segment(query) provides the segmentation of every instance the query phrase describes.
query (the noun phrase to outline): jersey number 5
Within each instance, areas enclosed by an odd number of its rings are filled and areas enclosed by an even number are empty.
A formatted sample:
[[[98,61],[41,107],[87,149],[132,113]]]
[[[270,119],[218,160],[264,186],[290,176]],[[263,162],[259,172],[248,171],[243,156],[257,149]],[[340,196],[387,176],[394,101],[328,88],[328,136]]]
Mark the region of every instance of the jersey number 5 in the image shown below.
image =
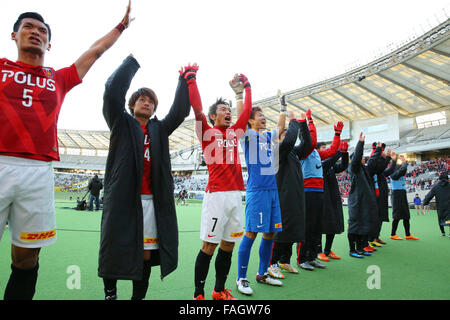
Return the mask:
[[[32,105],[32,98],[33,98],[31,94],[33,93],[33,90],[29,89],[24,89],[23,92],[23,98],[22,105],[26,107],[31,107]]]

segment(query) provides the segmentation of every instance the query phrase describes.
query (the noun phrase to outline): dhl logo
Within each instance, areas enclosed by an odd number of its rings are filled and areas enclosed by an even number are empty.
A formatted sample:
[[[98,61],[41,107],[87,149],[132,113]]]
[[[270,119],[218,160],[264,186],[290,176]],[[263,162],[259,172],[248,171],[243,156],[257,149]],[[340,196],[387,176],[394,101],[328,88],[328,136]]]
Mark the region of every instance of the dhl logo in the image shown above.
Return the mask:
[[[158,242],[158,238],[144,238],[144,244],[157,244]]]
[[[30,233],[28,233],[22,232],[20,238],[21,240],[26,241],[34,241],[43,240],[55,237],[56,233],[56,229],[54,229],[52,230],[44,232]]]
[[[276,228],[281,228],[282,227],[282,223],[278,223],[273,226]]]
[[[236,238],[241,237],[243,236],[243,232],[239,232],[235,233],[231,233],[230,235],[232,238]]]

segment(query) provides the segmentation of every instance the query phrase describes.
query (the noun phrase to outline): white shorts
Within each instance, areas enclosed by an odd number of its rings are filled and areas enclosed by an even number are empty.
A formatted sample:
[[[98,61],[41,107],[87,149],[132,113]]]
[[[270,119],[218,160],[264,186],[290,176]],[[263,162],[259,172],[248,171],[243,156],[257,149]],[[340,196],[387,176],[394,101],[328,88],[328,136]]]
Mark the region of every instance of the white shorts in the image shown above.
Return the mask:
[[[243,222],[242,197],[240,191],[225,191],[221,192],[206,193],[203,200],[200,235],[201,240],[212,243],[218,243],[222,240],[230,242],[238,242],[243,235]]]
[[[144,225],[143,231],[144,237],[144,250],[154,250],[159,249],[156,221],[154,206],[152,196],[142,195],[142,201]]]
[[[11,243],[16,246],[26,248],[38,248],[48,246],[56,242],[56,220],[54,206],[54,176],[52,163],[50,162],[7,156],[0,156],[0,240],[1,240],[6,223],[8,223]]]

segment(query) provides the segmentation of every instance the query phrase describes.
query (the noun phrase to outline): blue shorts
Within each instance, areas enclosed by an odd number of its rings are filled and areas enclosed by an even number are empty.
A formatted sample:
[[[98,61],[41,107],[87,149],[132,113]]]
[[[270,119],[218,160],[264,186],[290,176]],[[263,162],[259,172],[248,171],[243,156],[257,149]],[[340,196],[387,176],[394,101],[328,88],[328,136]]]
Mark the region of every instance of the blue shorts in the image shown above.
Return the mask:
[[[252,232],[263,233],[280,232],[282,229],[281,213],[278,194],[278,190],[263,190],[259,191],[246,191],[246,205],[245,212],[246,224],[245,231]]]

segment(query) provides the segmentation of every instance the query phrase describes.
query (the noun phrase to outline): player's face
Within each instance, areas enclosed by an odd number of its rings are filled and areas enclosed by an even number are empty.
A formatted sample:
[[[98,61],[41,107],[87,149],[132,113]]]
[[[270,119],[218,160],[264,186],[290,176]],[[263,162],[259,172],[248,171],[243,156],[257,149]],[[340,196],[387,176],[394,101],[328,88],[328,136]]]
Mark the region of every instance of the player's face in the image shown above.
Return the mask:
[[[321,145],[319,148],[320,151],[322,151],[326,149],[326,145]]]
[[[364,156],[361,161],[361,164],[364,165],[365,165],[366,162]]]
[[[45,51],[50,49],[50,45],[48,37],[48,30],[44,23],[32,18],[23,18],[17,32],[13,32],[11,36],[14,41],[15,41],[19,51],[26,51],[42,55],[46,52]]]
[[[258,111],[254,113],[254,119],[250,119],[249,121],[252,129],[257,130],[262,130],[266,129],[266,119],[263,113],[264,112]]]
[[[145,95],[141,95],[136,101],[134,105],[135,106],[130,107],[133,109],[134,115],[136,117],[150,118],[153,114],[154,110],[154,104],[153,100],[149,97]]]
[[[228,105],[220,104],[218,104],[216,109],[216,113],[215,115],[211,115],[212,120],[215,122],[215,125],[220,127],[227,128],[231,125],[232,117],[231,109]]]

